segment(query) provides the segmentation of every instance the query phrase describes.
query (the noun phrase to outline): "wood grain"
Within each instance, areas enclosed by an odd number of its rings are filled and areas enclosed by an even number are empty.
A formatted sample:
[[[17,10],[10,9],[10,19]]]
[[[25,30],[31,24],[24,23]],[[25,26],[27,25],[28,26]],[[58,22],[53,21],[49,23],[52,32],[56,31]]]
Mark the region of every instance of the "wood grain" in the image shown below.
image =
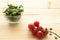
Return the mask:
[[[46,18],[46,16],[43,16],[43,15],[22,15],[21,19],[20,20],[18,23],[14,23],[13,25],[12,23],[9,22],[7,22],[7,20],[5,19],[5,17],[2,17],[2,16],[0,18],[2,18],[0,19],[0,40],[56,40],[54,39],[55,35],[52,35],[52,36],[47,35],[44,39],[39,39],[32,35],[32,33],[28,30],[28,25],[29,23],[33,23],[34,21],[38,20],[41,24],[40,25],[44,27],[51,28],[52,27],[53,28],[53,32],[57,33],[58,35],[60,35],[60,31],[59,30],[60,30],[60,23],[53,23],[53,22],[49,22],[48,19]],[[58,40],[60,40],[59,38]],[[5,22],[6,21],[6,22]]]

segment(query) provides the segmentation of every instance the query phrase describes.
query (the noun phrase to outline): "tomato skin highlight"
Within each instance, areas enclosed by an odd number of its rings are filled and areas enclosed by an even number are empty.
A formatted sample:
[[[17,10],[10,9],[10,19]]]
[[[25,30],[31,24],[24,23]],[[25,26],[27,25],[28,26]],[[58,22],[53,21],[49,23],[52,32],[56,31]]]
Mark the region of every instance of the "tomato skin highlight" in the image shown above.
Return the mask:
[[[43,38],[44,36],[42,31],[38,31],[36,35],[38,38]]]

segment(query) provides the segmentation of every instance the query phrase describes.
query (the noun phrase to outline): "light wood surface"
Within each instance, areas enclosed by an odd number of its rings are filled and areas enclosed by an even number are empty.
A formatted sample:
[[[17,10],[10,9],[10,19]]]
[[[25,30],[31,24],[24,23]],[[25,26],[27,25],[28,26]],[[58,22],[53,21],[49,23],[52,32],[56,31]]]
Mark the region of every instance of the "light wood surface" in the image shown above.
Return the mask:
[[[41,26],[43,26],[43,27],[51,28],[52,27],[53,28],[53,32],[57,33],[58,35],[60,35],[60,23],[53,22],[53,20],[57,19],[55,17],[51,17],[51,16],[49,17],[48,15],[47,16],[46,15],[44,16],[44,15],[33,15],[33,14],[32,15],[28,15],[28,14],[25,15],[26,14],[22,15],[21,19],[20,20],[18,23],[12,24],[10,22],[7,22],[7,20],[5,19],[5,17],[3,16],[0,17],[1,19],[0,19],[0,40],[41,40],[32,35],[32,33],[28,30],[28,25],[29,23],[33,23],[34,21],[36,21],[36,20],[39,21]],[[42,40],[56,40],[54,39],[55,35],[50,36],[48,35],[43,39]],[[59,37],[58,40],[60,40]],[[50,17],[52,18],[50,19]],[[55,18],[55,19],[53,19],[53,18]],[[58,17],[58,16],[57,17]],[[53,19],[53,20],[52,20]],[[50,20],[51,20],[51,21]]]
[[[48,35],[43,39],[39,39],[32,35],[33,34],[29,31],[28,26],[29,23],[32,23],[37,20],[38,21],[39,21],[41,26],[49,28],[53,27],[51,28],[53,28],[53,32],[58,33],[56,34],[60,35],[60,0],[17,0],[19,1],[15,0],[10,1],[12,0],[0,0],[0,40],[54,40],[56,39],[54,39],[55,35],[50,36]],[[22,4],[24,7],[24,13],[21,18],[19,22],[15,24],[10,24],[12,23],[7,20],[6,19],[3,14],[4,13],[2,13],[5,8],[6,8],[7,4],[7,3],[11,4],[9,3],[18,5]],[[57,40],[60,40],[59,37]],[[35,4],[35,5],[34,6],[34,4]],[[48,10],[48,8],[49,8],[49,9]],[[51,8],[51,9],[50,10],[50,8]]]

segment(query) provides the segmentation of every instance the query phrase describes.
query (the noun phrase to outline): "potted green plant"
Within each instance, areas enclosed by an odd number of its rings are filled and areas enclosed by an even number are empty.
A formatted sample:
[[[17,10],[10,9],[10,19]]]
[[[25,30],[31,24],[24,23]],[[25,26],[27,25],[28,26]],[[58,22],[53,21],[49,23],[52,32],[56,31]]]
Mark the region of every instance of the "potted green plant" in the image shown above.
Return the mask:
[[[16,6],[11,4],[10,3],[6,9],[5,9],[3,13],[5,14],[6,18],[12,22],[17,22],[20,18],[22,14],[22,13],[24,10],[23,11],[23,6],[22,5],[18,6]]]

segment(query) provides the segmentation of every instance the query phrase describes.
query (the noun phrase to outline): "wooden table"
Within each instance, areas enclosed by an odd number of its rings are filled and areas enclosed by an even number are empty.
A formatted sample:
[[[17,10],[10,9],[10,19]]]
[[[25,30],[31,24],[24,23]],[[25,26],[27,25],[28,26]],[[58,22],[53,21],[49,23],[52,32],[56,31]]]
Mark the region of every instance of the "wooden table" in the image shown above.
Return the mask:
[[[53,32],[57,33],[58,35],[60,35],[60,23],[56,23],[56,22],[59,22],[55,20],[56,16],[49,16],[49,15],[38,15],[38,14],[34,15],[32,14],[32,15],[24,14],[24,15],[22,15],[21,19],[20,19],[19,23],[11,24],[11,23],[7,22],[7,20],[4,18],[4,16],[2,16],[0,17],[0,40],[41,40],[32,35],[32,33],[29,31],[28,26],[29,23],[33,23],[34,21],[36,21],[36,20],[39,21],[41,26],[43,26],[43,27],[47,27],[47,28],[53,28]],[[52,36],[47,35],[44,39],[42,39],[42,40],[56,40],[54,39],[55,35],[52,35]],[[59,37],[58,40],[60,40]],[[57,18],[59,17],[57,16]],[[60,20],[60,19],[59,20]],[[55,20],[55,21],[54,20]]]

